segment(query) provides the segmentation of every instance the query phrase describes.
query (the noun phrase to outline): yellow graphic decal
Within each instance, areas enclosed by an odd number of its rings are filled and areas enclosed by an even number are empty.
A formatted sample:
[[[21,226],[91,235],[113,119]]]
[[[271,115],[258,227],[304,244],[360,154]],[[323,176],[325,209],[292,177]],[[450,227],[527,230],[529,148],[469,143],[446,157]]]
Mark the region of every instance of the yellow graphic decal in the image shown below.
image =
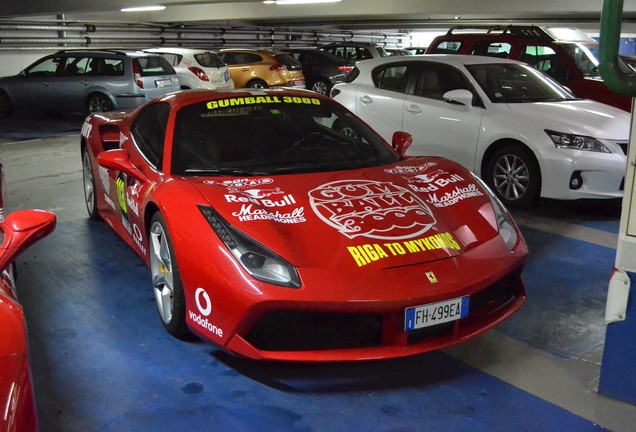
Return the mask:
[[[116,180],[116,186],[119,204],[122,212],[123,213],[127,215],[127,208],[125,194],[125,183],[124,179],[120,176],[118,176]]]
[[[357,246],[349,246],[347,249],[358,266],[361,267],[375,261],[392,256],[404,255],[410,253],[421,253],[429,250],[446,249],[461,250],[461,248],[449,232],[446,232],[418,239],[405,241],[379,244],[376,243]]]
[[[308,97],[288,96],[281,97],[277,96],[254,96],[252,97],[241,97],[211,101],[207,103],[207,108],[211,110],[219,108],[224,108],[238,106],[263,104],[276,103],[301,104],[310,105],[321,105],[320,99]]]

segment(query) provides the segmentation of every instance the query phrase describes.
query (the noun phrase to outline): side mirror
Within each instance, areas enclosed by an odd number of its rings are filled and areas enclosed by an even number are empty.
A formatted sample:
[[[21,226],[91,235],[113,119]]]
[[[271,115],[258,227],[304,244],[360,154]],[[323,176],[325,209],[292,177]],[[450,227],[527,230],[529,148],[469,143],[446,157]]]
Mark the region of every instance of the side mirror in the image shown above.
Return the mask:
[[[122,172],[135,179],[143,182],[147,180],[143,174],[134,166],[130,158],[128,151],[123,149],[114,149],[99,153],[97,156],[97,161],[100,166]]]
[[[4,270],[23,252],[29,247],[38,241],[50,234],[54,229],[56,225],[56,217],[53,213],[42,210],[22,210],[13,212],[6,217],[5,221],[0,223],[0,229],[4,234],[4,240],[0,248],[0,270]]]
[[[460,104],[468,107],[472,107],[473,94],[469,90],[461,89],[452,90],[447,92],[443,94],[442,98],[446,101],[452,103]]]
[[[392,148],[397,151],[400,156],[404,156],[407,150],[411,145],[413,141],[413,138],[411,134],[401,131],[395,131],[392,137]]]

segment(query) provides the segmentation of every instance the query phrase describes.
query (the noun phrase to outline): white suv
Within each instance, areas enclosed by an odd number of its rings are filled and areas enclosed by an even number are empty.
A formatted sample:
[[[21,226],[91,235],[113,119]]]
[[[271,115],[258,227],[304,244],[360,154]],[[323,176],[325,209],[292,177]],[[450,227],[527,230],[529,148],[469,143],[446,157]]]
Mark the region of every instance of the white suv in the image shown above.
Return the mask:
[[[178,75],[181,87],[181,89],[193,89],[202,88],[216,90],[226,90],[234,88],[234,84],[231,78],[226,64],[221,60],[217,54],[209,51],[196,49],[178,48],[155,48],[143,50],[148,52],[161,54],[174,68]]]
[[[389,142],[394,131],[402,130],[413,135],[413,144],[406,153],[416,155],[442,156],[460,163],[483,178],[506,205],[523,207],[531,204],[537,196],[565,200],[587,198],[617,198],[622,196],[627,163],[627,150],[630,126],[630,114],[617,108],[590,100],[576,98],[565,88],[543,73],[523,63],[490,57],[455,55],[427,55],[382,58],[359,62],[347,77],[346,83],[334,86],[330,95],[351,110],[373,127]],[[353,129],[341,124],[340,128],[343,133],[355,134]]]

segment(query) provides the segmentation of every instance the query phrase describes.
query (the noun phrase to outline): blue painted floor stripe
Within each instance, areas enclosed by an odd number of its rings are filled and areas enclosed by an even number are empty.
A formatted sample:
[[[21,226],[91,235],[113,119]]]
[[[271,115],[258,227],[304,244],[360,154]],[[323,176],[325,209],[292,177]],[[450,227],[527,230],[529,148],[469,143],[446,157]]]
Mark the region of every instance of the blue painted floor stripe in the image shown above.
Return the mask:
[[[528,299],[523,308],[507,322],[500,326],[498,330],[509,336],[551,353],[570,358],[587,351],[603,342],[605,333],[604,314],[608,283],[614,265],[615,250],[525,227],[521,228],[530,250],[529,262],[523,276],[527,291]]]
[[[19,262],[19,295],[27,313],[35,387],[42,432],[107,431],[442,431],[601,431],[601,427],[439,352],[396,361],[319,365],[253,362],[229,356],[211,345],[197,340],[183,341],[172,338],[163,330],[156,312],[147,268],[104,223],[78,222],[60,222],[55,233],[28,251]]]

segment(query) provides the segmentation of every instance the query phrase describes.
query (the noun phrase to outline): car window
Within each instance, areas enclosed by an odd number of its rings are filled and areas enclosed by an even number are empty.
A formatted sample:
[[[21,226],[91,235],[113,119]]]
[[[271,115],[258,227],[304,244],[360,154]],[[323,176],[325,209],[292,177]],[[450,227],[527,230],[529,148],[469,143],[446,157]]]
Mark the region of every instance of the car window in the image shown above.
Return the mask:
[[[422,64],[415,87],[414,94],[418,96],[442,100],[445,93],[452,90],[463,89],[470,90],[470,83],[463,73],[454,67],[445,64],[437,63],[427,62]]]
[[[375,69],[372,73],[373,82],[376,88],[380,89],[405,93],[408,80],[408,73],[414,66],[394,64],[390,64]]]
[[[538,45],[527,45],[523,51],[520,60],[527,63],[531,66],[553,77],[558,81],[566,81],[569,77],[569,73],[567,65],[560,59],[555,50],[548,46]]]
[[[570,100],[574,98],[568,90],[549,77],[529,66],[513,63],[495,63],[491,64],[480,64],[466,65],[467,69],[487,95],[490,100],[495,103],[517,103]]]
[[[380,137],[360,120],[338,104],[329,100],[307,96],[268,96],[255,97],[238,96],[193,104],[180,109],[176,117],[172,150],[171,173],[183,175],[245,175],[249,173],[270,175],[297,172],[318,172],[357,168],[388,163],[397,161],[398,157]],[[345,133],[344,129],[356,132],[352,134]]]
[[[29,77],[48,76],[55,76],[60,64],[61,64],[63,68],[64,62],[63,58],[59,57],[50,57],[52,58],[47,58],[33,65],[29,68],[24,71],[24,75]]]
[[[598,52],[599,48],[598,44],[578,43],[561,43],[560,46],[571,61],[585,77],[600,77],[598,66],[599,65],[598,56]]]
[[[354,59],[358,60],[369,59],[373,58],[373,55],[372,55],[370,50],[366,48],[361,48],[360,46],[357,50],[357,57]]]
[[[217,54],[210,52],[205,52],[203,53],[195,54],[194,57],[199,64],[204,67],[219,68],[224,67],[225,63]]]
[[[163,157],[164,140],[170,108],[167,103],[155,103],[147,106],[141,111],[132,124],[131,128],[131,132],[137,147],[151,165],[158,169],[161,165]]]
[[[67,57],[62,75],[65,76],[80,76],[90,74],[91,70],[89,66],[90,58],[88,57]]]
[[[477,43],[476,43],[473,49],[470,54],[488,56],[502,58],[508,58],[511,50],[511,44],[504,42],[494,42],[482,41]]]
[[[142,77],[149,76],[155,76],[171,74],[175,74],[175,71],[164,57],[158,55],[156,56],[139,57],[133,59],[133,65],[138,66],[139,73]]]
[[[252,63],[257,63],[262,61],[262,57],[258,54],[252,53],[234,52],[236,53],[222,53],[222,58],[225,63],[229,65],[245,64]]]
[[[120,58],[115,58],[93,57],[93,58],[86,58],[85,75],[98,76],[119,76],[124,75],[124,61]],[[79,64],[82,65],[83,61]]]
[[[182,55],[171,53],[160,53],[161,56],[166,59],[166,61],[173,66],[178,66],[181,61],[183,57]]]
[[[274,55],[275,60],[284,65],[290,70],[300,70],[302,66],[300,62],[290,55],[285,53],[280,53]]]
[[[432,53],[437,54],[455,54],[459,52],[462,45],[462,41],[441,41],[437,46],[432,48]]]

